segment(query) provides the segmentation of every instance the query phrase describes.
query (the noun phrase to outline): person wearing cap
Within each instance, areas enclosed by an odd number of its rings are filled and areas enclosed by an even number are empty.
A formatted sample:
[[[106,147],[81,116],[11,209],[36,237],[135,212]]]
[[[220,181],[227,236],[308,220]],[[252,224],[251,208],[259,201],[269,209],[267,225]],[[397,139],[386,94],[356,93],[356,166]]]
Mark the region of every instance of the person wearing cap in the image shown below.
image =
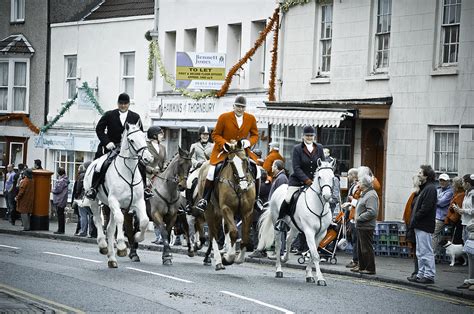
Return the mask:
[[[34,187],[33,174],[32,169],[27,168],[24,172],[24,177],[21,181],[16,199],[17,203],[17,207],[16,209],[21,215],[24,231],[30,231],[30,215],[32,214],[34,205]]]
[[[463,227],[464,253],[465,251],[468,256],[468,277],[461,286],[456,287],[459,289],[469,289],[470,291],[474,291],[474,174],[467,174],[463,176],[463,186],[465,190],[465,196],[462,204],[462,208],[454,204],[454,208],[461,216],[461,220]]]
[[[437,251],[439,248],[439,242],[441,239],[441,234],[444,229],[444,221],[446,217],[448,212],[448,208],[453,197],[453,191],[450,185],[450,177],[445,173],[439,174],[439,186],[437,189],[437,197],[438,197],[436,205],[436,214],[435,229],[433,233],[432,242],[433,250],[436,256]]]
[[[269,177],[273,179],[274,172],[273,174],[272,166],[275,160],[280,160],[284,162],[284,158],[282,156],[279,152],[279,143],[273,142],[269,144],[270,150],[270,151],[265,159],[262,166],[267,172]]]
[[[294,193],[303,185],[310,186],[313,181],[314,174],[317,168],[317,162],[319,158],[323,162],[325,159],[322,145],[315,142],[315,130],[313,126],[308,125],[303,128],[303,139],[302,143],[296,144],[293,149],[292,156],[292,160],[293,172],[290,176],[289,181],[289,185],[285,199],[282,203],[280,210],[278,219],[275,225],[275,229],[279,231],[288,231],[289,227],[285,220],[287,215],[289,214],[289,204]]]
[[[96,128],[96,133],[100,141],[97,151],[95,155],[95,160],[105,154],[109,153],[108,158],[104,162],[99,172],[94,172],[91,188],[86,192],[85,196],[90,199],[95,199],[96,197],[98,188],[105,178],[105,174],[110,164],[118,154],[123,132],[125,128],[125,123],[134,124],[139,123],[141,131],[143,128],[140,117],[137,113],[129,110],[130,102],[129,94],[123,93],[119,95],[117,103],[118,108],[116,109],[105,112],[98,122]],[[146,188],[146,168],[141,164],[139,164],[139,169],[145,186]],[[145,200],[153,196],[149,191],[145,191]]]
[[[221,114],[212,133],[213,142],[215,143],[209,160],[210,164],[207,175],[202,199],[198,202],[196,207],[203,212],[206,208],[212,192],[216,165],[224,161],[227,156],[224,145],[232,140],[240,141],[247,154],[253,162],[250,163],[255,175],[256,195],[259,193],[260,181],[260,171],[256,164],[256,156],[250,151],[250,147],[256,144],[258,140],[258,132],[256,119],[254,115],[245,112],[246,106],[246,98],[243,96],[237,96],[234,102],[233,111]]]

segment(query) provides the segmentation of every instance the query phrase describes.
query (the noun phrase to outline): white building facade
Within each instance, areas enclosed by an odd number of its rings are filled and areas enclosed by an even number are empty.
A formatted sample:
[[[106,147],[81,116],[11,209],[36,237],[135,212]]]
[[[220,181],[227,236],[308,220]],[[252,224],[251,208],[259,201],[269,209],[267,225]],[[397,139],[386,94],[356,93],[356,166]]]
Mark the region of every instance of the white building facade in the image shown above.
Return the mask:
[[[151,95],[151,83],[147,79],[147,70],[148,46],[144,36],[147,31],[153,28],[153,1],[149,1],[148,14],[137,16],[122,16],[99,15],[100,7],[90,15],[97,13],[94,19],[86,18],[77,22],[51,24],[51,70],[50,101],[48,121],[52,120],[61,110],[65,104],[73,98],[77,91],[78,96],[68,111],[59,119],[57,123],[42,136],[37,138],[38,145],[46,149],[46,168],[56,170],[59,165],[65,168],[72,183],[78,168],[83,162],[93,159],[99,142],[95,132],[95,127],[101,116],[91,101],[83,87],[84,82],[90,87],[99,105],[105,111],[117,108],[118,95],[124,91],[131,96],[130,110],[137,112],[141,117],[145,126],[149,125],[148,102]]]
[[[226,0],[204,2],[185,0],[181,1],[157,1],[157,28],[153,36],[158,39],[165,68],[171,75],[176,76],[176,52],[219,53],[226,55],[226,74],[234,64],[238,62],[253,45],[267,24],[276,6],[275,0],[243,1]],[[235,97],[240,94],[247,96],[247,112],[254,113],[260,108],[265,106],[263,102],[268,99],[268,86],[270,77],[271,49],[273,41],[273,32],[270,32],[265,41],[252,58],[234,76],[229,91],[224,97],[195,100],[173,91],[156,69],[153,90],[154,97],[150,100],[150,116],[152,123],[165,129],[165,144],[170,157],[177,151],[178,145],[188,150],[192,143],[198,140],[198,127],[205,125],[212,129],[221,113],[231,111]],[[260,140],[258,146],[265,150],[269,138],[266,124],[259,124]]]
[[[344,0],[340,1],[318,0],[302,6],[294,6],[282,18],[282,35],[279,79],[282,83],[278,101],[267,105],[269,109],[289,110],[297,108],[305,112],[331,110],[346,110],[355,116],[345,120],[345,128],[350,128],[350,145],[349,168],[364,165],[371,167],[383,185],[381,220],[400,220],[412,186],[412,178],[422,164],[431,164],[438,174],[447,173],[452,177],[474,172],[474,104],[471,100],[474,94],[474,2],[465,0],[407,1],[375,0]],[[281,134],[270,130],[272,136]],[[319,139],[323,135],[318,127]],[[298,127],[292,131],[298,133]]]

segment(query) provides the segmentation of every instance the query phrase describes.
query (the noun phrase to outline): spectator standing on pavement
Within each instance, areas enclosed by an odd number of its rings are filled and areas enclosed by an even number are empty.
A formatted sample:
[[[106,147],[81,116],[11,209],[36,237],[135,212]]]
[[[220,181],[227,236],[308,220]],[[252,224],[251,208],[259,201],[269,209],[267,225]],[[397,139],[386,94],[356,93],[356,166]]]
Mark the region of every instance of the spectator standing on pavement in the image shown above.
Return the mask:
[[[374,177],[370,173],[366,173],[361,176],[359,175],[359,183],[361,191],[360,197],[357,203],[355,219],[358,236],[358,252],[359,266],[351,269],[351,271],[372,275],[376,273],[375,262],[375,257],[373,247],[373,236],[376,225],[376,219],[378,214],[379,204],[379,199],[377,193],[374,189],[373,185]],[[359,174],[363,171],[357,170]]]
[[[433,284],[436,272],[434,255],[432,245],[432,234],[435,229],[435,222],[437,197],[437,193],[435,185],[435,173],[431,166],[427,165],[421,165],[418,174],[420,182],[420,192],[416,200],[411,216],[410,223],[410,227],[414,229],[416,241],[416,254],[418,261],[418,272],[415,278],[411,277],[406,278],[410,281],[425,284]]]
[[[465,190],[465,196],[463,201],[462,208],[455,206],[455,210],[461,215],[461,219],[463,227],[464,250],[468,255],[469,278],[464,281],[463,285],[462,285],[457,288],[461,289],[465,289],[474,290],[474,243],[471,242],[474,240],[474,174],[467,174],[463,176],[463,186]]]
[[[433,250],[436,254],[439,248],[439,242],[441,239],[441,235],[444,229],[444,221],[447,215],[449,205],[453,197],[453,191],[450,185],[450,178],[446,173],[442,173],[439,177],[439,186],[437,189],[436,217],[435,225],[435,229],[433,234],[432,241]]]
[[[14,170],[14,166],[13,164],[9,164],[8,166],[7,164],[7,172],[5,177],[4,188],[4,192],[7,209],[7,211],[4,217],[4,220],[8,220],[11,216],[12,213],[15,208],[15,194],[16,188],[14,180],[14,178],[16,174]]]
[[[41,170],[43,169],[41,160],[40,159],[36,159],[35,158],[34,163],[33,169],[36,170]]]
[[[416,255],[416,241],[414,229],[410,225],[411,215],[418,196],[420,191],[420,183],[418,175],[413,175],[413,187],[412,192],[405,206],[405,209],[403,215],[403,219],[405,223],[407,228],[406,237],[407,242],[411,243],[411,253],[413,254],[414,262],[414,271],[411,275],[412,278],[415,279],[418,272],[418,261]]]
[[[67,202],[68,194],[68,190],[69,180],[65,173],[65,169],[60,166],[57,170],[58,177],[52,192],[53,194],[53,205],[55,206],[58,220],[58,230],[53,234],[65,234],[65,209]]]
[[[445,225],[450,226],[453,228],[452,235],[452,244],[463,244],[462,235],[463,228],[461,221],[461,216],[454,208],[454,204],[461,208],[464,199],[465,193],[463,186],[463,179],[460,177],[455,177],[452,181],[452,186],[454,195],[452,199],[448,208],[448,212],[445,221]]]
[[[346,211],[346,217],[349,217],[352,207],[351,203],[354,198],[354,193],[359,189],[358,172],[357,168],[351,168],[348,172],[348,181],[350,185],[348,192],[347,201],[342,206]],[[357,243],[358,239],[357,235],[357,231],[353,217],[347,222],[347,223],[351,239],[352,249],[352,259],[346,266],[346,268],[353,268],[358,266],[358,254]]]
[[[273,178],[276,173],[273,172],[273,164],[275,160],[280,160],[284,163],[284,159],[282,156],[279,152],[279,143],[275,142],[269,143],[270,151],[264,161],[262,167],[267,171],[269,178]]]
[[[17,203],[17,210],[21,215],[23,226],[24,231],[30,231],[30,215],[32,214],[34,205],[34,189],[33,174],[31,169],[24,169],[24,177],[21,181],[16,199]]]
[[[23,177],[23,173],[26,168],[25,164],[20,163],[19,165],[18,163],[18,170],[14,177],[14,197],[16,198],[18,192],[19,186]],[[10,215],[10,221],[12,225],[15,225],[16,220],[19,218],[16,209],[17,204],[16,203]]]
[[[79,217],[80,221],[78,222],[79,230],[77,228],[75,235],[83,237],[87,236],[88,231],[89,227],[89,223],[92,217],[92,213],[90,208],[82,206],[82,203],[85,193],[83,182],[85,173],[88,166],[91,162],[87,162],[79,167],[78,171],[78,175],[73,188],[73,201],[76,205],[79,213]]]

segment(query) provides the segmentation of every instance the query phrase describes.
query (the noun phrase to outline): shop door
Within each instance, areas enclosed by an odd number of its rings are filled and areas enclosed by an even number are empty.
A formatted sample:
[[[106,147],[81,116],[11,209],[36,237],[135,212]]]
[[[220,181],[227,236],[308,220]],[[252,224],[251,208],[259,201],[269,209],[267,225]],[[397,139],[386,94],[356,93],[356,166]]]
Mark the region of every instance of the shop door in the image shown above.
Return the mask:
[[[373,172],[375,176],[381,184],[381,193],[379,193],[379,212],[376,220],[383,221],[384,217],[384,210],[383,206],[384,202],[383,196],[384,192],[384,180],[385,150],[384,140],[385,126],[385,120],[363,120],[362,127],[362,165],[368,166]]]

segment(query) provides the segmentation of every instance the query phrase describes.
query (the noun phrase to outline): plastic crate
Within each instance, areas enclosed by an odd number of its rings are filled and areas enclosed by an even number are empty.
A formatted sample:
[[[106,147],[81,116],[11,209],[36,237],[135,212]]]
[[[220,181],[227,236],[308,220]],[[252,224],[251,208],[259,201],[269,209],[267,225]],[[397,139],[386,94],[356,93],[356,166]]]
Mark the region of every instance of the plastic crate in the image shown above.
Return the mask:
[[[400,254],[410,254],[411,252],[411,248],[405,247],[400,247],[399,250]]]
[[[389,248],[388,246],[389,252],[392,252],[390,253],[395,252],[399,253],[400,252],[400,248],[397,246],[391,245],[393,246],[389,246]]]
[[[398,240],[396,241],[388,241],[388,245],[391,246],[399,246],[399,241]]]
[[[398,240],[400,242],[406,242],[406,236],[401,236],[399,233]]]
[[[389,256],[389,252],[376,252],[376,255],[379,256]]]
[[[407,259],[411,257],[409,253],[400,253],[399,256],[401,258]]]
[[[379,252],[389,252],[389,247],[386,245],[377,245],[376,247],[376,251]]]
[[[409,243],[407,242],[405,242],[399,241],[399,246],[402,247],[409,247]]]
[[[379,234],[388,234],[389,228],[389,224],[387,223],[377,223],[376,227],[377,228],[375,229],[382,233]],[[381,231],[385,231],[386,232],[381,232]]]
[[[402,223],[400,225],[399,223],[398,230],[399,234],[401,232],[405,232],[406,234],[407,228],[406,224]]]

